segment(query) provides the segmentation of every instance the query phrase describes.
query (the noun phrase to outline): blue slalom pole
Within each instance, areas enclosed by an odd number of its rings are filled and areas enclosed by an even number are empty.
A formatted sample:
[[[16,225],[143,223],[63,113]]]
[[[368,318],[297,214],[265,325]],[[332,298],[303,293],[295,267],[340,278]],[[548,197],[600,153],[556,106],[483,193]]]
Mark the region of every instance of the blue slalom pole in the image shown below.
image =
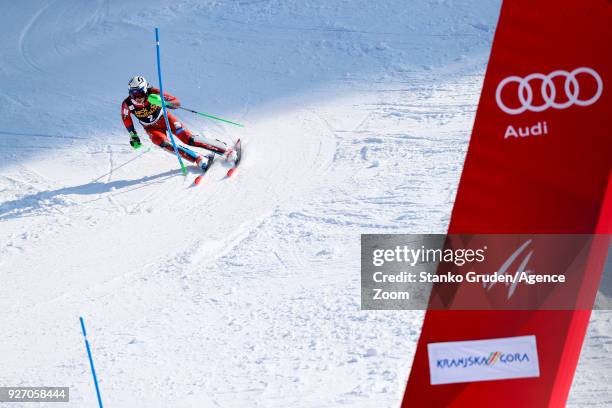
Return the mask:
[[[172,133],[171,129],[166,112],[166,105],[164,97],[163,98],[164,93],[163,89],[160,56],[159,33],[159,29],[155,27],[156,45],[157,67],[159,84],[160,86],[160,93],[162,105],[163,114],[165,121],[167,129],[168,134],[184,175],[187,174],[185,166],[180,155]]]
[[[92,356],[89,343],[87,339],[86,331],[83,317],[80,317],[80,322],[85,342],[87,352],[92,373],[96,392],[99,405],[99,408],[103,408],[103,405],[100,392],[97,378],[95,370]]]

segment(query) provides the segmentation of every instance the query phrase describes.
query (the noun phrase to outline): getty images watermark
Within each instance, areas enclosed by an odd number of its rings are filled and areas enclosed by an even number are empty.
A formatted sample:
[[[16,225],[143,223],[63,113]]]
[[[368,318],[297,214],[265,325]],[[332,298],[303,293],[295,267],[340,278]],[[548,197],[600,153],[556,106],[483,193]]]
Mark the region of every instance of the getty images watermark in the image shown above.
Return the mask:
[[[425,309],[486,310],[531,310],[540,309],[565,310],[598,308],[610,310],[612,295],[612,282],[610,278],[610,235],[539,235],[535,234],[509,235],[411,235],[362,235],[361,249],[362,309],[396,309],[419,310]]]

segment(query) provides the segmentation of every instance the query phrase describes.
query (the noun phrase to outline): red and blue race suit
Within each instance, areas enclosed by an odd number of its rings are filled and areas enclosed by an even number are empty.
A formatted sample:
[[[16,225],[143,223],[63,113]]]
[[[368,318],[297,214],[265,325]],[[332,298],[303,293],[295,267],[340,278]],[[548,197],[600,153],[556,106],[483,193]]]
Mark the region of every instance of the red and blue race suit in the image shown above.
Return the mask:
[[[136,132],[131,116],[133,114],[143,127],[152,142],[169,152],[174,153],[173,147],[168,139],[166,122],[163,117],[162,107],[151,104],[148,100],[149,94],[161,94],[158,88],[149,88],[143,103],[139,103],[129,96],[125,98],[122,104],[122,120],[128,132]],[[174,135],[187,145],[206,149],[218,154],[224,154],[226,150],[226,145],[222,142],[215,140],[211,140],[191,133],[188,129],[184,128],[181,122],[170,112],[166,111],[171,130]],[[177,145],[180,155],[185,159],[191,162],[195,162],[200,156],[191,150]],[[175,109],[180,106],[180,101],[174,96],[164,91],[164,99],[166,102],[166,108]]]

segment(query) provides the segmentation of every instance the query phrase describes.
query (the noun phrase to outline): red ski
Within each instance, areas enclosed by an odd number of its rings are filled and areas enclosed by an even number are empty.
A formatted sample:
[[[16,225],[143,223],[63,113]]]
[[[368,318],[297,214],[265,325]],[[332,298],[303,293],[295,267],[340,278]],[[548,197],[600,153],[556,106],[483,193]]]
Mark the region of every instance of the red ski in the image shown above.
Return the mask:
[[[205,175],[212,165],[215,159],[215,155],[214,154],[206,157],[208,157],[207,167],[206,165],[206,170],[203,171],[202,174],[198,175],[194,180],[194,184],[195,186],[199,185],[204,175]]]
[[[231,177],[235,172],[241,160],[241,153],[242,155],[241,148],[241,141],[242,140],[238,139],[235,144],[234,147],[237,157],[231,168],[227,171],[227,177]]]

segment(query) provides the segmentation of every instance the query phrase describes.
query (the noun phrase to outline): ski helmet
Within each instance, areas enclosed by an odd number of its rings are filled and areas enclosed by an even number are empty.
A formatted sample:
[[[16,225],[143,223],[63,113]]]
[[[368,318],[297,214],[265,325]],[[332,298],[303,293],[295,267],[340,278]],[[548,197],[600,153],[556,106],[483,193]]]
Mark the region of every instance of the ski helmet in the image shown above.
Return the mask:
[[[129,93],[132,98],[142,98],[146,97],[147,92],[149,88],[149,85],[146,79],[142,76],[135,76],[128,82],[129,89]]]

